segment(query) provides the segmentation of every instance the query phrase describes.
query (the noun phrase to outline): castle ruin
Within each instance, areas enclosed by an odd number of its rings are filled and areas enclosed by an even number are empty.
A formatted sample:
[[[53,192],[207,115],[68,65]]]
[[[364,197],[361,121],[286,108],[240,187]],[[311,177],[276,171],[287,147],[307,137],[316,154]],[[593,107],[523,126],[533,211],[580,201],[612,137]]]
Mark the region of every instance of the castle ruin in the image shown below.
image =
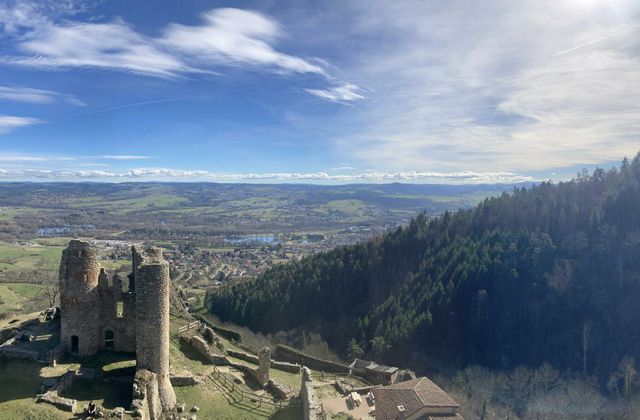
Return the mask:
[[[135,352],[137,360],[136,382],[134,386],[134,397],[145,402],[143,407],[137,408],[149,418],[158,418],[164,412],[173,410],[176,404],[176,397],[169,378],[169,303],[170,287],[169,266],[159,248],[140,249],[132,246],[132,270],[128,277],[128,287],[124,291],[122,278],[117,274],[110,277],[100,266],[96,248],[86,241],[72,240],[62,254],[60,272],[61,345],[67,353],[83,357],[92,355],[104,350]],[[138,378],[144,378],[143,383],[139,383]]]

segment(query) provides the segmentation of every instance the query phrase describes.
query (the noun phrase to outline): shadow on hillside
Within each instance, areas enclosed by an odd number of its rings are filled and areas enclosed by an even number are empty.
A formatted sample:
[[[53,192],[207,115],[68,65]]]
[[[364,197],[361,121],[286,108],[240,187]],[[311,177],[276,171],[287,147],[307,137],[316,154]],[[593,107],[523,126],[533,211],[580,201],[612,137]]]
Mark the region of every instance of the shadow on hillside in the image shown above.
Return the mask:
[[[91,380],[77,379],[69,389],[64,392],[62,396],[75,399],[79,401],[96,401],[103,400],[102,406],[108,409],[113,409],[117,407],[130,407],[132,400],[132,389],[130,384],[119,382],[108,381],[103,378]]]
[[[40,375],[40,371],[43,365],[33,362],[18,360],[9,360],[5,361],[0,361],[0,403],[19,399],[34,398],[39,391],[44,379]]]
[[[102,406],[108,409],[112,409],[118,406],[128,408],[132,401],[132,386],[136,368],[135,353],[102,352],[96,355],[84,358],[70,358],[64,361],[80,363],[80,369],[87,369],[95,371],[97,377],[85,379],[80,378],[76,379],[71,387],[64,392],[62,396],[80,401],[103,400]]]

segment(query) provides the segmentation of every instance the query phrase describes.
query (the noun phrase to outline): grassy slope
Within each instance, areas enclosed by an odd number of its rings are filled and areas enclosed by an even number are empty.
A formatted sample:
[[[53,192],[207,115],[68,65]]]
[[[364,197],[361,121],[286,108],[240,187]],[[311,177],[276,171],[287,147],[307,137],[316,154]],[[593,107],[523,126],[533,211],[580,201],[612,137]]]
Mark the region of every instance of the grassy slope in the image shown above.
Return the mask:
[[[43,379],[41,370],[43,366],[36,363],[30,362],[13,360],[8,362],[0,362],[0,417],[5,420],[31,419],[36,420],[50,420],[67,419],[69,415],[47,404],[35,404],[34,397],[38,391]]]
[[[23,304],[41,294],[41,287],[35,284],[21,283],[6,283],[4,284],[0,284],[0,313],[14,312],[23,310]]]

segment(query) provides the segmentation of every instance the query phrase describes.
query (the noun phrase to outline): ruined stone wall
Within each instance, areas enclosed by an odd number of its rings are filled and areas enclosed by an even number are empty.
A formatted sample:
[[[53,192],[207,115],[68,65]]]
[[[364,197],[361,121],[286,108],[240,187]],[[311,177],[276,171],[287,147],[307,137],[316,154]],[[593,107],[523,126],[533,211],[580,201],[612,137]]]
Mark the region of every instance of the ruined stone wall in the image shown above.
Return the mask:
[[[259,366],[257,372],[257,377],[260,385],[265,386],[269,381],[269,372],[271,364],[271,359],[270,354],[271,352],[269,347],[264,347],[259,354]]]
[[[91,355],[97,352],[100,346],[99,311],[98,279],[100,271],[100,266],[97,259],[97,250],[87,242],[76,240],[72,240],[62,254],[60,269],[60,293],[61,319],[61,341],[66,352],[72,352],[72,336],[78,337],[78,348],[77,354],[81,356]]]
[[[151,248],[145,254],[134,247],[132,251],[135,266],[134,277],[136,292],[136,348],[138,368],[148,370],[156,374],[160,401],[165,411],[173,409],[176,403],[176,397],[170,382],[169,371],[169,298],[170,279],[168,262],[162,257],[161,250],[157,248]]]
[[[276,346],[275,356],[278,360],[300,365],[307,366],[315,370],[332,373],[348,374],[350,370],[348,366],[338,363],[310,356],[290,347],[280,344]]]
[[[158,388],[157,375],[145,369],[137,369],[135,375],[132,394],[133,398],[132,403],[132,408],[136,417],[144,419],[159,419],[162,415],[162,408],[159,397]]]
[[[100,342],[100,350],[107,349],[124,352],[135,352],[135,338],[136,298],[135,294],[123,291],[121,278],[117,275],[110,277],[102,270],[99,280],[99,295],[100,321],[99,325],[101,341]],[[106,339],[108,330],[113,333],[113,346],[108,348]],[[118,303],[122,302],[122,317],[118,317]]]
[[[302,375],[300,395],[302,402],[303,414],[304,420],[316,420],[322,418],[319,414],[322,412],[321,405],[315,394],[315,390],[314,388],[310,370],[306,367],[302,367]]]

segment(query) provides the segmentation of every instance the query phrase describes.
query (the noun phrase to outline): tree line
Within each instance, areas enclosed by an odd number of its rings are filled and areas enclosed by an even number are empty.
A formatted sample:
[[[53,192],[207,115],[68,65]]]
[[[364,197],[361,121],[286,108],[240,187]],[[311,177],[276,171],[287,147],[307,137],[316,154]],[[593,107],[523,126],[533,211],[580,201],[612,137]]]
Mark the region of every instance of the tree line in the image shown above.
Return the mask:
[[[461,366],[475,364],[506,369],[521,365],[539,366],[546,362],[556,367],[609,378],[624,358],[640,359],[640,329],[635,326],[640,316],[640,153],[630,162],[626,158],[619,168],[579,173],[575,179],[557,184],[546,182],[487,199],[472,209],[445,213],[433,219],[421,214],[406,225],[368,242],[343,247],[275,267],[252,280],[220,288],[209,297],[211,311],[224,320],[230,320],[264,333],[296,329],[321,333],[331,347],[346,357],[363,356],[419,370],[442,364]]]

